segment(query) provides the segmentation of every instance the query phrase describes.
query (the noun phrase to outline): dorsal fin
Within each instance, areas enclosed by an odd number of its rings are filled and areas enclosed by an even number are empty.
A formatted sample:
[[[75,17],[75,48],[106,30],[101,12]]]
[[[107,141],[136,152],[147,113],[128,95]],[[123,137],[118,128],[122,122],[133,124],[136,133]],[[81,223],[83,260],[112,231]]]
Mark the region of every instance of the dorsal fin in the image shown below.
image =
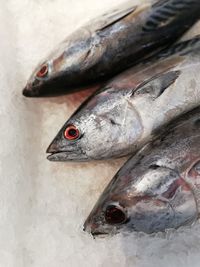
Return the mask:
[[[138,88],[132,92],[132,96],[142,95],[146,94],[150,96],[151,98],[155,99],[159,97],[167,88],[174,83],[179,76],[181,72],[179,71],[171,71],[169,72],[160,74],[153,77],[139,85]]]

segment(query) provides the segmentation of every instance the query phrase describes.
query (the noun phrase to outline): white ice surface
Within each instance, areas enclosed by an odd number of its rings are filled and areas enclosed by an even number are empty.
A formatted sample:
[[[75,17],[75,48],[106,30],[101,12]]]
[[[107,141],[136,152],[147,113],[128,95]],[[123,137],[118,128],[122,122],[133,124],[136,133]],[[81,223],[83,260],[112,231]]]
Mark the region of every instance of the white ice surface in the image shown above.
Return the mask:
[[[167,267],[184,266],[200,267],[200,228],[198,224],[189,229],[181,229],[170,234],[151,237],[139,234],[132,234],[128,236],[117,235],[116,237],[95,240],[82,231],[82,224],[105,186],[125,160],[116,160],[108,162],[84,163],[53,163],[46,160],[45,150],[61,126],[90,91],[82,93],[81,98],[78,94],[56,98],[36,99],[28,99],[21,96],[21,91],[28,77],[35,66],[51,49],[71,32],[86,21],[112,6],[123,2],[123,0],[9,0],[0,0],[0,119],[1,125],[0,138],[1,142],[0,151],[0,267],[74,267],[78,266],[89,267],[103,266],[108,267],[121,266],[130,267]],[[193,33],[198,32],[197,26]]]

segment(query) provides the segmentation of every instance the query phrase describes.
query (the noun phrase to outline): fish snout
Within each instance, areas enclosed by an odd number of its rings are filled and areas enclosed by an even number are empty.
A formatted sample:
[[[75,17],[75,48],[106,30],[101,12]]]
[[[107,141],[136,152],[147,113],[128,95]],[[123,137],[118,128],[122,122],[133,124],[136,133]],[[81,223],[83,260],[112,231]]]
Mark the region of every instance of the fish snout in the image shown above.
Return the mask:
[[[96,224],[91,222],[87,219],[84,224],[83,227],[83,231],[87,232],[93,235],[95,233],[95,229],[99,228],[98,227],[98,225]]]
[[[83,226],[83,231],[87,232],[87,233],[92,235],[93,237],[102,236],[100,237],[107,235],[108,235],[109,231],[107,233],[106,230],[101,226],[102,225],[91,221],[89,217],[85,222]]]
[[[68,153],[70,152],[68,146],[66,145],[64,146],[60,140],[58,139],[60,138],[55,138],[57,139],[54,139],[47,149],[46,152],[46,153],[51,154],[46,158],[51,161],[55,161],[59,160],[59,159],[64,161],[65,160],[67,155],[66,156],[67,151]]]
[[[111,205],[110,204],[105,207],[101,208],[98,208],[94,207],[84,224],[83,230],[94,236],[101,236],[110,234],[111,235],[116,234],[119,230],[119,229],[123,228],[126,223],[127,219],[119,206]]]
[[[23,95],[27,97],[35,97],[39,96],[39,87],[37,86],[32,86],[31,82],[30,84],[29,82],[25,87],[22,92]]]
[[[23,95],[27,97],[31,97],[31,91],[26,87],[25,87],[22,92]]]
[[[71,147],[71,145],[67,143],[65,139],[64,140],[62,131],[60,131],[50,144],[46,151],[46,153],[56,153],[63,152],[67,150],[68,152],[70,145]]]
[[[103,218],[102,213],[98,214],[98,211],[94,208],[89,215],[85,221],[83,227],[83,231],[87,232],[88,233],[94,235],[92,236],[99,234],[104,234],[99,230],[103,224]]]
[[[56,142],[52,142],[49,146],[46,151],[46,153],[52,153],[50,154],[54,153],[57,153],[59,149],[58,144]]]
[[[50,153],[50,154],[47,158],[48,160],[53,161],[71,161],[71,160],[79,162],[79,161],[83,161],[87,160],[87,157],[80,147],[79,147],[74,143],[71,144],[67,143],[66,143],[58,138],[56,138],[49,146],[46,151],[46,153]]]

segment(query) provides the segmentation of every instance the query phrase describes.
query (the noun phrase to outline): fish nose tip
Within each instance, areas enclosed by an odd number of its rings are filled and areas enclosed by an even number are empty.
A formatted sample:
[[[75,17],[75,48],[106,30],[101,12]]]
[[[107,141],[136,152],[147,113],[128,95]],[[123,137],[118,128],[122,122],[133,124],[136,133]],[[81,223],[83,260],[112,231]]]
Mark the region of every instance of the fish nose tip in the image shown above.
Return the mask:
[[[22,90],[22,94],[26,97],[31,97],[31,91],[26,87]]]
[[[86,221],[83,226],[83,231],[89,234],[92,234],[93,236],[93,231],[90,224],[89,223],[88,225]]]
[[[26,97],[37,97],[38,95],[38,94],[37,90],[33,90],[33,88],[31,88],[31,87],[27,85],[22,91],[22,94]]]
[[[22,94],[26,97],[38,97],[40,93],[39,88],[37,87],[32,86],[31,82],[30,84],[29,82],[22,91]]]
[[[86,232],[91,233],[91,225],[88,218],[87,218],[84,223],[83,226],[83,231]]]
[[[93,235],[93,233],[94,235],[98,227],[98,224],[93,222],[89,216],[85,221],[83,227],[83,231],[89,233]]]
[[[87,232],[87,227],[85,223],[83,225],[83,231],[86,232]]]
[[[58,149],[56,144],[53,142],[53,144],[52,142],[46,150],[46,153],[56,153]]]

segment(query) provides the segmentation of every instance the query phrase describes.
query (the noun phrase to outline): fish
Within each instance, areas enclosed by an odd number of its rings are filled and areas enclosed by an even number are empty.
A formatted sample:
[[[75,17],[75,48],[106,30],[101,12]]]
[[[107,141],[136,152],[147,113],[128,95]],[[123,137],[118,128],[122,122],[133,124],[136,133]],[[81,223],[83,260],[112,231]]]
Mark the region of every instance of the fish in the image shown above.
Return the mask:
[[[163,129],[161,133],[155,131],[155,139],[142,148],[137,154],[132,156],[122,167],[109,183],[100,197],[84,224],[84,230],[95,236],[102,235],[113,235],[119,233],[142,232],[147,234],[151,234],[159,232],[165,232],[170,229],[175,229],[185,226],[191,227],[199,218],[200,208],[200,107],[199,107],[181,116]]]
[[[137,152],[143,145],[151,140],[154,130],[162,128],[166,124],[181,114],[199,105],[200,99],[200,79],[199,75],[200,71],[200,36],[196,36],[191,39],[175,44],[168,49],[162,52],[152,60],[132,68],[119,75],[102,88],[87,99],[66,122],[60,130],[47,149],[48,157],[49,161],[80,161],[101,160],[124,157]]]
[[[80,28],[69,36],[60,44],[36,67],[23,90],[23,95],[29,97],[50,96],[74,92],[86,88],[94,84],[98,85],[131,66],[137,63],[148,55],[174,42],[194,24],[200,18],[200,4],[199,0],[164,0],[154,1],[150,1],[136,6],[131,1],[98,18],[94,21]]]

